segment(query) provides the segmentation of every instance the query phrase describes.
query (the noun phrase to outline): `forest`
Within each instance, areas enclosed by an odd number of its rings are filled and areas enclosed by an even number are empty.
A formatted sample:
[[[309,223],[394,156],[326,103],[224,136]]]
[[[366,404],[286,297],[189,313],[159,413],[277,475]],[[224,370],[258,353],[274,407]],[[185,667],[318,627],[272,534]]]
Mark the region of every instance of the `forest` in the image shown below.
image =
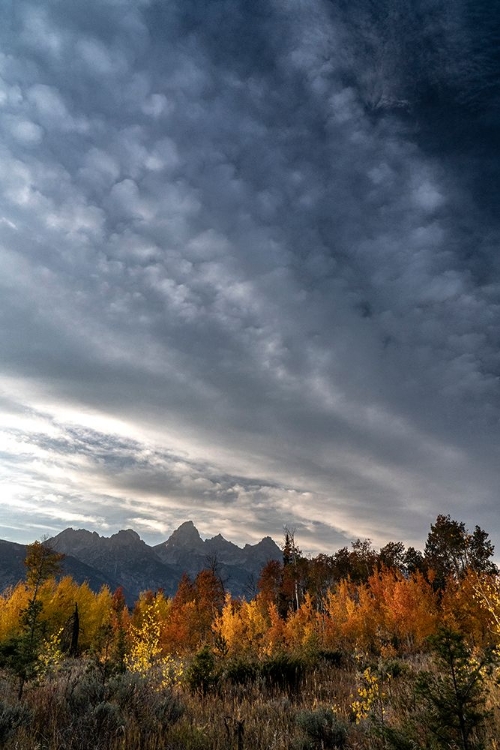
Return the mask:
[[[46,541],[28,544],[24,580],[0,595],[0,746],[10,750],[105,750],[269,750],[371,749],[418,750],[495,750],[500,732],[500,580],[488,534],[477,526],[472,532],[449,516],[439,515],[430,528],[423,552],[393,541],[376,551],[369,540],[359,540],[331,555],[321,554],[313,558],[302,555],[292,532],[285,532],[281,561],[269,561],[246,598],[232,598],[213,558],[193,580],[184,575],[173,598],[160,591],[144,591],[131,609],[120,589],[95,591],[59,573],[61,558]]]

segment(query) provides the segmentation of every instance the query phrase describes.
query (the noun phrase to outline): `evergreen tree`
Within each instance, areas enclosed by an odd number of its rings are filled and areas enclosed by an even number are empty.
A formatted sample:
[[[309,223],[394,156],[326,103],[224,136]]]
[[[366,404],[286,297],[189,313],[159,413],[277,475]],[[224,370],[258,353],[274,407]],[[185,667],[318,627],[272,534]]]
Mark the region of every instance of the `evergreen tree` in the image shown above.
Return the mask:
[[[485,678],[491,670],[495,656],[493,650],[485,650],[479,655],[466,644],[464,635],[443,627],[437,634],[428,639],[435,654],[436,671],[424,671],[419,674],[416,685],[417,694],[422,698],[426,706],[426,716],[429,727],[434,733],[438,746],[444,748],[458,747],[462,750],[483,750],[484,746],[481,737],[481,731],[487,716]]]

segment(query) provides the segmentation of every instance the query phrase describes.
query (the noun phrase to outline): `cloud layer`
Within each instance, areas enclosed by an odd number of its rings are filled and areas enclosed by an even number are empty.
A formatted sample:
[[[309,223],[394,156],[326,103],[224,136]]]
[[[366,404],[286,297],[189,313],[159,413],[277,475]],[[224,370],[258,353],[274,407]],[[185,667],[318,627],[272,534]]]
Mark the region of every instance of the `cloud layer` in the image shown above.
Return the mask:
[[[499,332],[500,304],[497,203],[499,180],[498,20],[486,6],[455,1],[440,9],[423,0],[408,9],[399,3],[290,2],[101,0],[40,3],[21,0],[3,9],[0,104],[0,329],[1,465],[0,529],[4,538],[23,540],[70,525],[107,531],[131,525],[158,541],[188,517],[206,534],[221,532],[243,543],[291,525],[305,549],[333,549],[355,536],[421,542],[438,511],[498,533]]]

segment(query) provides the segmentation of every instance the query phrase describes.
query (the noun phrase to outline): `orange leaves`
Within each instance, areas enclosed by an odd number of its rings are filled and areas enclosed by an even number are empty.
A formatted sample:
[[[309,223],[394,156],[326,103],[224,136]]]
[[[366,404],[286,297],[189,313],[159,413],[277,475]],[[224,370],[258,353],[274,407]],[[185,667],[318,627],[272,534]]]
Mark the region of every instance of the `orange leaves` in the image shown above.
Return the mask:
[[[382,597],[382,607],[385,628],[388,635],[398,646],[401,651],[408,652],[414,652],[420,650],[423,646],[426,638],[436,630],[438,619],[438,604],[437,597],[432,587],[421,573],[406,578],[398,574],[394,574],[389,571],[383,571],[378,575]]]
[[[323,623],[325,646],[330,648],[370,650],[376,652],[391,645],[406,654],[421,648],[427,636],[436,630],[438,616],[437,597],[430,585],[421,574],[406,578],[394,571],[384,569],[368,578],[368,584],[354,584],[349,581],[341,581],[335,589],[329,591],[325,599]]]
[[[205,569],[198,574],[193,583],[186,574],[182,577],[176,594],[172,600],[170,608],[163,625],[161,638],[165,649],[172,653],[186,653],[196,651],[205,643],[210,642],[213,638],[212,625],[224,607],[224,591],[222,583],[213,570]]]
[[[494,577],[483,572],[467,570],[462,576],[449,579],[444,588],[437,590],[429,573],[404,574],[398,567],[380,567],[363,579],[335,578],[334,559],[320,556],[312,562],[300,557],[284,564],[274,560],[264,567],[259,583],[259,593],[252,601],[236,600],[225,594],[222,582],[213,569],[202,570],[193,581],[184,575],[174,597],[169,599],[160,592],[146,592],[141,595],[131,617],[122,592],[113,594],[105,587],[98,593],[92,592],[86,583],[79,585],[69,577],[57,581],[52,577],[45,579],[43,569],[38,579],[37,596],[41,606],[40,623],[48,637],[62,630],[77,607],[80,619],[80,651],[106,649],[124,665],[135,634],[144,632],[145,620],[154,616],[156,645],[161,655],[194,653],[206,644],[219,649],[221,654],[252,659],[284,652],[312,652],[323,649],[348,652],[359,650],[376,654],[413,654],[426,648],[426,640],[442,624],[462,632],[473,644],[482,646],[498,642],[500,615],[500,589]],[[20,633],[22,616],[32,595],[32,587],[21,584],[0,596],[0,643]],[[372,553],[365,544],[363,554]]]

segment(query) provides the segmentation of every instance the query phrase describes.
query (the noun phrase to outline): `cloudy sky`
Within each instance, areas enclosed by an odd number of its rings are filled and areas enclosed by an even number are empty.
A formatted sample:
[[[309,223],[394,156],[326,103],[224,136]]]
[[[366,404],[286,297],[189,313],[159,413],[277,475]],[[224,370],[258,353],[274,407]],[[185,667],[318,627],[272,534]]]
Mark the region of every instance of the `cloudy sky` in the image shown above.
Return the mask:
[[[500,54],[500,22],[492,5],[481,0],[358,0],[42,0],[3,0],[0,25],[0,538],[26,543],[71,526],[110,534],[132,526],[150,543],[165,540],[180,523],[191,518],[204,536],[219,533],[242,545],[269,534],[279,541],[286,524],[303,550],[331,552],[357,537],[370,537],[376,546],[395,539],[421,547],[438,512],[486,529],[500,550],[500,347]]]

